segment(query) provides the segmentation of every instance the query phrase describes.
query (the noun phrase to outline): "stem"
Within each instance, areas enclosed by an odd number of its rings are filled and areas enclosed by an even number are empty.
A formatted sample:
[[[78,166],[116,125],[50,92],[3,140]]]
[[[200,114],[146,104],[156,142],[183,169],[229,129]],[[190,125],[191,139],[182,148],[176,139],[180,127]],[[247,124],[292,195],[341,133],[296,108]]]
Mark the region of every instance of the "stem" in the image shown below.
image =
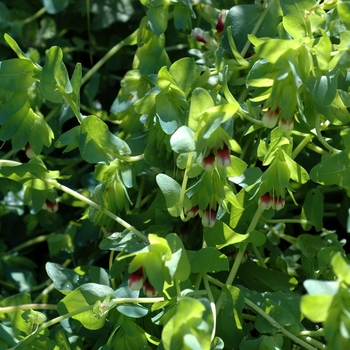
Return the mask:
[[[258,261],[260,266],[264,268],[268,268],[267,267],[264,261],[264,260],[256,246],[252,245],[254,246],[252,246],[253,252]]]
[[[136,31],[135,31],[125,39],[110,49],[93,67],[86,73],[82,79],[81,85],[82,85],[88,81],[106,62],[122,48],[126,45],[133,41],[137,34],[138,30],[137,28]]]
[[[268,4],[264,11],[262,13],[257,22],[255,26],[251,32],[252,35],[255,35],[259,29],[262,23],[266,16],[273,4],[274,4],[275,0],[271,0]],[[246,54],[251,44],[249,40],[247,40],[247,41],[241,52],[241,56],[244,57]]]
[[[150,298],[146,297],[144,298],[118,298],[110,300],[112,301],[116,304],[131,303],[153,303],[165,301],[166,300],[162,297],[158,297]]]
[[[308,343],[301,339],[296,336],[284,328],[274,319],[259,307],[253,303],[253,302],[246,298],[245,299],[245,304],[255,311],[256,313],[260,315],[269,322],[275,327],[279,329],[279,331],[291,339],[291,340],[307,349],[307,350],[311,350],[324,349],[325,347],[323,343],[322,346],[324,347],[315,347],[308,344]]]
[[[35,14],[30,17],[26,18],[23,22],[25,24],[27,24],[35,20],[40,17],[44,14],[46,13],[46,8],[44,7],[42,8],[35,13]]]
[[[133,233],[142,240],[146,242],[148,241],[147,237],[139,231],[134,227],[119,217],[108,210],[103,208],[99,205],[93,201],[77,192],[61,184],[54,180],[50,179],[46,181],[56,188],[65,192],[87,204],[92,207],[102,212],[106,215],[108,216],[128,230]]]
[[[225,283],[225,285],[232,285],[232,284],[240,266],[243,257],[248,244],[247,242],[243,242],[240,246],[235,260],[228,277]],[[254,230],[258,222],[260,217],[264,210],[261,208],[259,206],[247,230],[247,234]],[[225,295],[223,291],[222,291],[217,300],[216,304],[216,308],[217,316],[219,312],[223,303]]]
[[[28,310],[32,309],[41,310],[57,310],[57,305],[53,304],[39,304],[33,303],[31,304],[27,304],[11,306],[4,307],[0,307],[0,314],[7,313],[15,312],[17,310]]]
[[[179,202],[180,202],[181,208],[183,208],[183,203],[186,189],[187,185],[188,178],[187,173],[190,169],[191,168],[193,152],[190,152],[188,158],[185,171],[183,178],[182,185]],[[182,209],[181,212],[180,216],[183,221],[187,221],[185,217],[184,218],[184,213]]]
[[[211,303],[215,303],[215,301],[211,290],[209,285],[208,278],[207,274],[204,274],[202,275],[205,287],[208,297],[208,298]]]
[[[335,148],[328,144],[321,134],[320,123],[320,115],[321,114],[317,113],[315,123],[315,128],[318,139],[321,144],[331,153],[340,153],[341,151]]]
[[[315,136],[311,134],[308,134],[298,145],[294,150],[292,153],[291,158],[294,159],[295,159],[297,155],[301,152],[312,139]]]
[[[46,241],[49,237],[53,236],[53,234],[49,234],[47,235],[43,235],[39,236],[27,241],[26,242],[15,247],[6,252],[6,255],[10,255],[15,252],[17,252],[33,245],[36,244]]]

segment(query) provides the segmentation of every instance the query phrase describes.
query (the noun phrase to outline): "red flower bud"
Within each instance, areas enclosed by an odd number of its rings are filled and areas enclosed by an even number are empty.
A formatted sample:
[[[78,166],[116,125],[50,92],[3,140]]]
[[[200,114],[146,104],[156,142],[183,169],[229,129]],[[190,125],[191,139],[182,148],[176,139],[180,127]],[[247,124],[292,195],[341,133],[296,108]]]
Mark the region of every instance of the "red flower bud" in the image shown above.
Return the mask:
[[[42,209],[48,211],[50,213],[56,213],[58,210],[58,204],[59,203],[55,202],[54,203],[48,200],[46,200],[42,207]]]
[[[293,117],[290,121],[286,121],[286,120],[282,118],[279,122],[279,126],[281,130],[285,133],[287,133],[293,130],[294,124],[294,119]]]
[[[215,226],[217,215],[217,211],[209,207],[203,212],[202,220],[202,224],[204,227],[208,227],[211,228]]]
[[[191,35],[196,41],[201,42],[206,44],[208,41],[207,34],[200,28],[194,28],[191,33]]]
[[[211,151],[207,157],[203,158],[202,163],[205,170],[208,171],[213,170],[215,167],[215,161],[216,159],[214,153]]]
[[[226,18],[227,12],[227,10],[221,10],[221,12],[219,14],[218,21],[216,27],[217,32],[220,33],[223,31]]]
[[[155,297],[157,295],[157,291],[156,290],[150,283],[147,278],[147,280],[144,283],[143,287],[143,291],[146,296],[149,297]]]
[[[225,143],[223,149],[218,149],[217,152],[217,163],[218,167],[227,167],[231,165],[231,162],[230,151],[227,145]]]
[[[128,282],[128,286],[133,290],[139,290],[143,287],[144,283],[143,271],[143,267],[140,267],[138,270],[130,274],[130,276]]]

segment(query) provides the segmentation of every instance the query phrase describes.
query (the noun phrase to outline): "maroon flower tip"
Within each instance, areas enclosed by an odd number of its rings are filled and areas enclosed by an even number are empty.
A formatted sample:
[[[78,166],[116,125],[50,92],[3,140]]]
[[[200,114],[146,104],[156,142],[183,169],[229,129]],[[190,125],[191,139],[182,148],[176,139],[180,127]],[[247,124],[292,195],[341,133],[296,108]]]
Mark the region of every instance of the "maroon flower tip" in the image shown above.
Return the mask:
[[[128,282],[128,286],[133,290],[139,290],[143,287],[144,283],[143,271],[143,267],[140,267],[138,270],[130,274],[130,276]]]
[[[216,158],[213,152],[211,151],[207,157],[203,158],[202,163],[205,170],[209,171],[214,169],[215,168],[215,164]]]
[[[42,209],[48,211],[50,213],[56,213],[58,210],[58,203],[56,202],[52,202],[48,200],[46,200],[42,207]]]
[[[203,212],[202,221],[202,225],[205,227],[213,228],[216,222],[217,216],[217,211],[209,207]]]
[[[218,20],[216,25],[216,29],[218,33],[221,33],[223,31],[226,18],[228,10],[221,10],[220,14],[219,12]]]
[[[261,209],[266,210],[270,209],[273,205],[273,198],[267,193],[263,195],[259,198],[259,200],[258,204]]]
[[[287,133],[293,130],[294,126],[294,119],[293,117],[290,121],[286,121],[286,120],[282,118],[279,122],[279,126],[281,130],[285,133]]]
[[[191,33],[191,35],[196,41],[201,42],[206,44],[208,41],[204,32],[201,28],[194,28]]]
[[[230,151],[227,145],[225,144],[223,149],[218,149],[217,152],[217,163],[218,167],[227,167],[231,165],[231,162]]]
[[[195,206],[190,209],[186,211],[185,210],[185,215],[190,218],[192,218],[197,215],[199,211],[199,207],[197,206]]]
[[[146,296],[149,297],[155,297],[157,295],[157,291],[156,290],[150,283],[147,278],[147,280],[144,283],[143,287],[143,291]]]
[[[285,204],[285,199],[282,197],[277,197],[273,199],[273,208],[278,211],[284,208]]]
[[[271,110],[269,107],[262,119],[263,125],[268,128],[273,128],[275,127],[277,123],[280,110],[278,106],[275,110]]]
[[[32,149],[29,143],[27,143],[24,148],[26,155],[29,159],[36,158],[37,156]]]

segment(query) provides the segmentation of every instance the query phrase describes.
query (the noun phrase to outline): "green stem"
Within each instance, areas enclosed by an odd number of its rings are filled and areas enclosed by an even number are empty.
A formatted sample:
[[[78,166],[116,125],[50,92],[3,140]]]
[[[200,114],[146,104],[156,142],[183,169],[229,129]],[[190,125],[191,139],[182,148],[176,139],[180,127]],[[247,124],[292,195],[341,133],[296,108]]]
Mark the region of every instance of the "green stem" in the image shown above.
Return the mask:
[[[40,310],[57,310],[57,305],[53,304],[39,304],[34,303],[30,304],[27,304],[11,306],[4,307],[0,307],[0,314],[9,313],[14,312],[18,310],[29,310],[33,309]]]
[[[147,297],[143,298],[120,298],[112,299],[111,302],[112,300],[115,304],[132,303],[142,303],[140,304],[147,303],[153,303],[165,301],[166,300],[162,297],[158,297],[150,298]]]
[[[55,180],[47,180],[47,182],[56,188],[64,192],[69,194],[74,197],[78,199],[92,207],[102,212],[106,215],[108,216],[128,230],[134,234],[142,240],[147,242],[148,240],[146,236],[139,231],[134,227],[119,217],[108,210],[103,208],[99,205],[93,201],[77,192],[59,183]]]
[[[44,7],[39,10],[33,15],[31,17],[27,17],[23,22],[25,24],[27,24],[35,20],[40,17],[44,14],[46,13],[46,8]]]
[[[294,150],[292,153],[291,158],[293,159],[297,158],[296,157],[306,146],[311,141],[314,136],[315,135],[309,134],[298,144],[298,145]]]
[[[233,282],[235,278],[239,268],[246,249],[248,244],[247,242],[243,242],[240,246],[236,257],[234,263],[232,267],[225,283],[225,285],[232,285]],[[256,226],[263,211],[259,206],[247,230],[247,234],[254,230]],[[224,300],[225,296],[224,292],[222,291],[217,300],[216,305],[216,309],[217,315],[220,311],[221,307]]]
[[[267,267],[265,263],[264,260],[256,246],[252,245],[253,252],[258,261],[260,266],[264,268],[268,268]]]
[[[192,161],[193,152],[190,152],[188,158],[185,171],[183,178],[180,196],[179,203],[180,201],[181,208],[183,208],[183,205],[185,193],[187,185],[188,178],[187,174],[191,167]],[[187,221],[184,215],[184,213],[182,209],[181,212],[180,216],[183,221]]]
[[[106,62],[122,48],[126,45],[130,45],[135,39],[137,35],[138,29],[135,31],[125,39],[110,49],[93,67],[86,73],[82,79],[81,85],[85,84]]]
[[[49,234],[47,235],[43,235],[39,236],[27,241],[26,242],[15,247],[6,252],[6,255],[10,255],[21,250],[22,250],[35,244],[41,243],[45,241],[50,237],[54,235],[53,234]]]
[[[315,128],[317,136],[319,141],[330,153],[334,153],[336,154],[342,152],[328,144],[321,134],[320,123],[320,115],[321,114],[317,113],[315,123]]]
[[[279,329],[278,330],[289,338],[296,343],[304,347],[305,349],[310,350],[324,349],[324,343],[323,345],[322,343],[323,347],[315,347],[310,345],[310,344],[299,338],[284,328],[274,319],[259,307],[253,303],[253,302],[246,298],[245,299],[245,304],[251,308],[255,312],[260,315],[269,322],[275,327]]]
[[[252,35],[255,35],[259,29],[262,24],[262,23],[275,1],[276,0],[271,0],[268,4],[267,6],[262,13],[251,32]],[[244,57],[246,54],[251,44],[249,40],[247,40],[247,41],[241,52],[241,56]]]
[[[208,280],[208,276],[205,274],[202,275],[204,283],[204,284],[208,297],[208,298],[210,302],[215,304],[215,301],[211,290],[210,287]]]

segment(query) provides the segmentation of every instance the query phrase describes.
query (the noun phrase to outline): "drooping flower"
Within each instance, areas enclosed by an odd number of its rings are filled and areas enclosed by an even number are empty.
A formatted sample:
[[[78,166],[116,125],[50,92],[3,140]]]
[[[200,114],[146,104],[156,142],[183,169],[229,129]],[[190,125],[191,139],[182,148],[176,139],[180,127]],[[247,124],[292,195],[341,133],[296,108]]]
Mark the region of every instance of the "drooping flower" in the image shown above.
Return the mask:
[[[274,197],[273,204],[273,208],[278,211],[284,208],[285,204],[285,199],[282,197]]]
[[[143,290],[144,294],[148,297],[155,297],[157,295],[157,291],[156,290],[151,284],[148,279],[146,279],[143,285]]]
[[[261,209],[266,210],[270,209],[272,207],[273,203],[273,197],[272,197],[267,193],[261,196],[260,196],[258,204]]]
[[[190,209],[185,211],[185,215],[189,218],[193,218],[194,217],[198,214],[199,210],[198,204],[197,206],[195,206]]]
[[[50,213],[56,213],[58,210],[58,203],[56,202],[52,202],[48,200],[46,200],[42,207],[42,209],[48,211]]]
[[[143,287],[144,283],[143,267],[140,267],[138,270],[130,274],[130,276],[128,280],[128,286],[133,290],[139,290]]]
[[[217,217],[217,210],[214,209],[209,206],[204,210],[202,216],[202,224],[204,227],[208,227],[211,228],[215,225]]]
[[[24,148],[26,155],[29,159],[36,158],[37,156],[32,149],[29,143],[27,143]]]
[[[269,107],[262,119],[263,125],[268,128],[274,128],[276,125],[277,124],[280,111],[279,107],[277,107],[277,108],[273,110],[270,108]]]
[[[279,122],[279,126],[281,130],[285,133],[287,133],[293,130],[294,124],[294,118],[293,118],[289,121],[284,120],[286,119],[281,118]]]
[[[202,162],[203,166],[206,171],[210,171],[214,169],[215,168],[215,164],[216,158],[212,150],[211,150],[209,154],[204,158],[203,158]]]
[[[223,31],[228,10],[221,10],[219,14],[217,23],[216,28],[217,32],[220,33]]]
[[[208,43],[209,37],[208,39],[209,35],[200,28],[197,27],[192,30],[191,35],[196,41],[201,42],[205,44]]]
[[[222,149],[218,149],[217,152],[217,163],[218,167],[227,167],[231,165],[230,149],[228,147],[224,142],[224,145]]]

